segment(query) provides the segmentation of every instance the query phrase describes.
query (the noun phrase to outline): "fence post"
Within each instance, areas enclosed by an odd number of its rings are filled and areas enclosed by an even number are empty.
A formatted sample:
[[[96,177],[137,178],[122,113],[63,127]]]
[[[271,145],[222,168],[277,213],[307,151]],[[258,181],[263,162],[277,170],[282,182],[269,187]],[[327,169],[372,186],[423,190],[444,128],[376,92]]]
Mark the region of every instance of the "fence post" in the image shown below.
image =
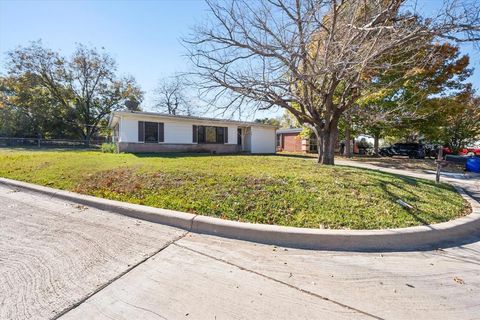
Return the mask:
[[[437,159],[436,163],[437,161],[436,179],[436,180],[437,185],[440,181],[440,177],[441,169],[443,158],[443,148],[444,147],[440,146],[438,152]]]

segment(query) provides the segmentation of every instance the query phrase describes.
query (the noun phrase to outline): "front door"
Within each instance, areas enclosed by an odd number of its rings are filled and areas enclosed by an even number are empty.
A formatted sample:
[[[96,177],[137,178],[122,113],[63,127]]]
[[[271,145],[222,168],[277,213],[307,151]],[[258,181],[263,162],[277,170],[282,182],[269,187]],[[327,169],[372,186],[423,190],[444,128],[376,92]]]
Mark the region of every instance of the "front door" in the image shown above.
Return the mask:
[[[237,131],[237,145],[242,146],[242,128],[238,128]]]

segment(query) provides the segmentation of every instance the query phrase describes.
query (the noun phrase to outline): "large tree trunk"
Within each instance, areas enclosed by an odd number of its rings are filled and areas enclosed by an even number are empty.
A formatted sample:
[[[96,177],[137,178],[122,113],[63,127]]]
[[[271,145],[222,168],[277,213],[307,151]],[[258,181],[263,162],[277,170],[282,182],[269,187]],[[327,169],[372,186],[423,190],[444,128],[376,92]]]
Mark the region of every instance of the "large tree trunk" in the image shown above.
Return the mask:
[[[318,156],[317,157],[317,161],[318,163],[322,163],[323,155],[323,136],[321,130],[322,129],[316,129],[315,131],[317,146],[317,152]]]
[[[345,129],[345,147],[344,154],[347,158],[351,158],[352,157],[351,142],[350,127],[347,125]]]
[[[87,148],[91,147],[90,146],[90,137],[87,136],[85,140],[84,141],[84,146]]]
[[[380,135],[376,134],[374,136],[374,152],[377,157],[379,154],[379,136]]]
[[[92,138],[94,135],[96,131],[96,128],[91,126],[88,126],[86,132],[87,130],[87,132],[85,136],[85,147],[89,148],[91,143]]]
[[[324,124],[321,128],[317,126],[315,132],[317,136],[318,158],[318,163],[326,165],[334,165],[334,157],[335,149],[338,133],[338,119],[336,118],[329,122]]]

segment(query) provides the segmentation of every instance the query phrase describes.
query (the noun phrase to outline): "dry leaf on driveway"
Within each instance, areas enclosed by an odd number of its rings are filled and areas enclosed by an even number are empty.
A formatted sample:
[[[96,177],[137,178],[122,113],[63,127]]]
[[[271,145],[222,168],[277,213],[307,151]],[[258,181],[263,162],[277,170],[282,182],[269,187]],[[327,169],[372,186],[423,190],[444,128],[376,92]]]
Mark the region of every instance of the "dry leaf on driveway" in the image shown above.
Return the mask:
[[[453,278],[454,281],[460,284],[465,284],[464,280],[456,276]]]

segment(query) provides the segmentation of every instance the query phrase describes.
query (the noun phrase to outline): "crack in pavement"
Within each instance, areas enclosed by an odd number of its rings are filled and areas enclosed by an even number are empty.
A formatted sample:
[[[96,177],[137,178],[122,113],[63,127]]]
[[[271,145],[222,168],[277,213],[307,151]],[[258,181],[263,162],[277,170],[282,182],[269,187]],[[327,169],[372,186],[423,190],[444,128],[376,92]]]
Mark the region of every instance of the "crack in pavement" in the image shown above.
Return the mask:
[[[157,250],[152,253],[141,260],[137,263],[131,266],[124,271],[119,274],[99,287],[91,293],[87,295],[72,305],[68,307],[61,311],[52,318],[50,319],[54,320],[58,319],[69,312],[86,302],[89,299],[125,275],[150,259],[176,242],[182,239],[190,233],[187,230],[186,232],[172,240],[168,242]]]
[[[169,320],[168,319],[160,314],[153,311],[149,309],[138,306],[135,305],[123,300],[119,300],[119,301],[128,305],[134,308],[142,310],[155,315],[162,319],[167,320]]]
[[[176,246],[190,251],[220,262],[224,263],[237,268],[244,271],[254,274],[269,280],[283,285],[298,291],[305,294],[330,302],[344,308],[357,312],[375,319],[384,320],[384,318],[375,315],[348,305],[344,304],[340,302],[304,289],[298,287],[283,281],[250,269],[241,266],[223,259],[219,258],[191,248],[181,245],[177,243],[172,243]]]

